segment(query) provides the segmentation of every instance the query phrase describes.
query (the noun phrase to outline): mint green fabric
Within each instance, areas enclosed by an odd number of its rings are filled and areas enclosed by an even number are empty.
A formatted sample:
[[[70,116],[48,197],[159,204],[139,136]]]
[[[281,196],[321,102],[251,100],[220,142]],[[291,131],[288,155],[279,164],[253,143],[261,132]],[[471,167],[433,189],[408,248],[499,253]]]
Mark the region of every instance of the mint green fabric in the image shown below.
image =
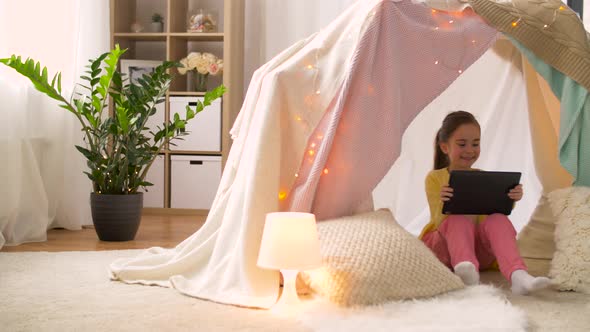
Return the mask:
[[[590,100],[588,91],[579,84],[543,61],[516,40],[509,37],[511,41],[527,58],[539,74],[545,78],[553,92],[560,101],[561,105],[559,139],[559,157],[561,165],[574,177],[574,185],[585,186],[590,186]]]

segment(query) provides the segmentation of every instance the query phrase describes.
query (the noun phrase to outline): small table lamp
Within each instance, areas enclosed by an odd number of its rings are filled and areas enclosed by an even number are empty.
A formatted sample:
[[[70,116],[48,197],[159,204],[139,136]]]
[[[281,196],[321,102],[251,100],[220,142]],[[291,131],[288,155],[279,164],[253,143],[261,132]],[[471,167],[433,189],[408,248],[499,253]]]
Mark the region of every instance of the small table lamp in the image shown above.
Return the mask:
[[[273,310],[293,306],[300,303],[296,289],[296,277],[299,271],[314,268],[321,266],[321,261],[315,215],[308,213],[290,212],[267,213],[257,265],[263,268],[280,270],[283,276],[283,292],[278,302],[273,306]]]

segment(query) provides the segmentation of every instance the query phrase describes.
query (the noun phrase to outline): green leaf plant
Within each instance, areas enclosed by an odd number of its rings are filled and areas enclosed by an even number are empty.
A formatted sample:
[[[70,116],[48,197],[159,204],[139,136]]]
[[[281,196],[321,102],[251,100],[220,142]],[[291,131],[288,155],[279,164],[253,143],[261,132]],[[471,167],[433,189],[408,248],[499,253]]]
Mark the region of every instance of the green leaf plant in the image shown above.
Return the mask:
[[[162,15],[158,13],[154,13],[151,18],[152,22],[157,23],[163,23],[163,17]]]
[[[186,107],[186,113],[184,119],[176,113],[172,121],[167,121],[153,128],[146,128],[147,119],[156,113],[156,105],[163,102],[173,79],[168,70],[181,65],[175,62],[165,61],[151,73],[139,78],[136,84],[131,82],[117,71],[117,63],[126,50],[121,50],[117,44],[115,49],[89,61],[86,72],[80,78],[85,82],[78,85],[80,89],[69,98],[63,96],[61,82],[61,73],[57,73],[49,82],[47,68],[32,59],[22,60],[20,56],[13,55],[9,58],[0,58],[0,63],[12,68],[29,79],[37,90],[58,102],[60,107],[72,113],[78,120],[84,133],[85,146],[74,146],[86,158],[88,170],[84,172],[92,182],[94,194],[134,194],[141,188],[153,185],[145,180],[146,175],[157,155],[165,145],[189,133],[185,130],[186,124],[215,100],[225,94],[226,88],[222,85],[206,93],[202,101],[198,101],[195,108]],[[109,115],[109,103],[112,104],[112,114]]]

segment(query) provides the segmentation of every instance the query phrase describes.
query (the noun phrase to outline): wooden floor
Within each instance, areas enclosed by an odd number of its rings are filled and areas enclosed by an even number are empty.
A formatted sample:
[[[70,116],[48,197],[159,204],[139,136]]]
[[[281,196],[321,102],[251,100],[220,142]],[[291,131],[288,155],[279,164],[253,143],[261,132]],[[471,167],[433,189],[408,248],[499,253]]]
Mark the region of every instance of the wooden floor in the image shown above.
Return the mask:
[[[107,242],[99,240],[94,230],[91,226],[79,231],[72,231],[61,229],[48,230],[47,242],[29,243],[13,246],[4,246],[0,252],[43,251],[53,252],[60,251],[85,251],[108,250],[137,249],[143,249],[157,246],[167,248],[172,248],[198,230],[205,223],[206,216],[166,215],[144,215],[137,234],[135,240],[123,242]],[[544,260],[525,258],[529,271],[534,275],[548,275],[550,260]]]
[[[5,252],[40,251],[46,251],[50,252],[61,251],[86,251],[132,249],[142,249],[157,246],[167,248],[173,247],[191,235],[202,226],[207,216],[183,216],[167,215],[163,216],[149,215],[143,215],[141,223],[137,234],[134,241],[116,242],[107,242],[99,240],[92,226],[90,226],[78,231],[72,231],[61,229],[54,229],[48,231],[46,242],[33,243],[28,243],[15,246],[4,246],[0,251]]]

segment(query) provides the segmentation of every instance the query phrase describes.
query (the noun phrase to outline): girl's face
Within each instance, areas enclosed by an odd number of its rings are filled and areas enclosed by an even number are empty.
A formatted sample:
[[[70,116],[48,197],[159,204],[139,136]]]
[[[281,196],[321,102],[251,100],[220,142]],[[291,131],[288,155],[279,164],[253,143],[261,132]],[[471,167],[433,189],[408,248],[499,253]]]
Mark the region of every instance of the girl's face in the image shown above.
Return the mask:
[[[454,131],[448,141],[440,143],[441,150],[448,156],[450,163],[449,170],[463,170],[470,169],[480,155],[480,130],[475,124],[463,124]]]

